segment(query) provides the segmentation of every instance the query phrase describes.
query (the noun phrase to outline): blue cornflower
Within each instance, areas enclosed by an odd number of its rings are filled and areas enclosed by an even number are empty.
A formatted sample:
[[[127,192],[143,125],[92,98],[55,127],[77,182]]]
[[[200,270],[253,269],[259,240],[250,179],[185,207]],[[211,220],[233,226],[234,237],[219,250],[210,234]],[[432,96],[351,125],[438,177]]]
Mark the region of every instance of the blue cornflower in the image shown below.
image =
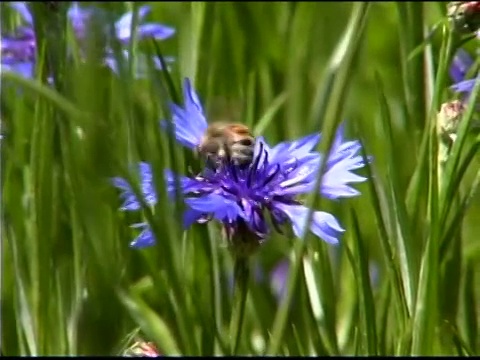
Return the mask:
[[[453,59],[452,63],[449,69],[450,77],[454,83],[450,88],[456,92],[464,94],[468,97],[468,96],[472,91],[475,84],[476,78],[470,79],[465,79],[467,74],[473,66],[474,62],[470,55],[463,49],[459,49],[455,55]]]
[[[179,176],[178,179],[187,209],[184,214],[183,225],[186,230],[193,224],[214,219],[222,223],[227,236],[231,238],[240,231],[247,232],[260,241],[268,236],[271,230],[267,222],[267,218],[277,231],[281,232],[280,226],[291,224],[295,236],[302,237],[309,209],[301,204],[297,197],[315,190],[316,177],[324,157],[313,149],[321,138],[317,133],[294,141],[280,143],[272,149],[262,137],[257,138],[253,162],[247,167],[239,167],[227,160],[217,169],[206,169],[196,177]],[[360,193],[348,184],[367,180],[351,172],[364,166],[364,160],[358,153],[361,147],[358,141],[344,142],[342,127],[337,132],[330,154],[327,159],[326,169],[320,189],[322,196],[332,199],[355,196]],[[207,125],[203,110],[197,95],[187,78],[184,88],[185,106],[172,105],[173,125],[177,141],[190,148],[195,148],[200,142]],[[309,230],[327,242],[335,244],[344,230],[333,215],[320,211],[314,211]],[[144,197],[156,203],[156,196],[151,182],[152,178],[151,167],[146,163],[142,163],[139,169]],[[113,184],[123,190],[124,210],[137,210],[140,205],[126,181],[116,177]],[[147,246],[154,243],[153,235],[147,224],[142,224],[143,232],[131,245],[137,247]],[[168,194],[173,197],[175,175],[169,169],[165,173]]]
[[[9,5],[16,10],[20,14],[26,25],[17,28],[15,34],[10,36],[6,35],[2,35],[1,44],[1,66],[2,70],[14,71],[19,73],[26,77],[31,77],[33,73],[36,48],[35,34],[33,28],[33,20],[30,12],[27,6],[24,2],[13,2]]]
[[[138,10],[138,20],[139,24],[136,29],[137,33],[136,35],[139,40],[149,38],[153,38],[157,40],[164,40],[174,35],[175,31],[173,28],[157,23],[142,23],[144,18],[146,17],[151,10],[149,5],[143,5]],[[119,41],[125,44],[129,42],[132,35],[131,32],[131,27],[133,19],[133,12],[129,11],[122,16],[115,24],[116,36]]]
[[[2,70],[6,70],[16,72],[26,77],[31,77],[33,73],[35,56],[35,37],[29,30],[24,28],[19,30],[15,36],[2,36],[1,47],[1,66]]]
[[[18,12],[21,16],[25,25],[16,29],[16,34],[9,36],[2,36],[2,57],[1,64],[3,69],[17,72],[26,77],[32,77],[35,64],[36,48],[36,43],[34,30],[32,13],[25,2],[13,2],[9,5]],[[90,25],[93,16],[101,13],[100,9],[94,7],[82,8],[78,6],[77,2],[73,2],[68,11],[67,15],[73,29],[76,38],[81,46],[86,39]],[[149,38],[153,38],[157,40],[163,40],[172,36],[176,32],[173,28],[157,23],[143,23],[143,20],[150,11],[150,7],[147,5],[139,7],[138,14],[138,25],[135,30],[137,38],[141,40]],[[131,35],[131,28],[133,13],[128,11],[119,20],[115,22],[115,32],[116,38],[122,45],[126,45],[130,41]],[[104,63],[115,72],[117,72],[118,66],[110,48],[108,46],[105,50]],[[146,72],[147,62],[144,56],[140,54],[138,58],[138,69],[137,76],[143,76]],[[161,69],[161,65],[158,59],[154,59],[153,63],[156,69]],[[127,61],[128,59],[128,53],[125,49],[122,54]],[[172,58],[167,58],[168,63],[172,61]],[[108,29],[104,28],[105,32],[108,33]]]

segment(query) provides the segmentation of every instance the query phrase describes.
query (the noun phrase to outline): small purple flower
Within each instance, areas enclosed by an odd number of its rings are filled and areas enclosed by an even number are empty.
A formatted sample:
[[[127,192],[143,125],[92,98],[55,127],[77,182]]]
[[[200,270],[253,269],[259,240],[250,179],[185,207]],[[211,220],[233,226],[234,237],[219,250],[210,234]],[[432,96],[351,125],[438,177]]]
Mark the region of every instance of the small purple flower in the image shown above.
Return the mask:
[[[282,260],[277,264],[271,272],[269,277],[270,279],[270,285],[273,293],[278,300],[283,299],[285,294],[288,277],[290,266],[289,260]]]
[[[26,25],[17,28],[16,33],[10,36],[2,34],[1,43],[1,65],[2,71],[4,70],[17,72],[26,77],[32,77],[33,73],[36,49],[35,34],[33,30],[33,21],[32,16],[25,2],[13,2],[9,4],[13,9],[17,11]]]
[[[157,202],[157,198],[153,183],[153,175],[150,164],[141,162],[138,166],[138,170],[141,180],[141,191],[147,204],[152,206]],[[141,205],[127,181],[118,177],[113,179],[113,184],[115,186],[123,191],[120,195],[123,201],[123,205],[120,209],[124,211],[135,211],[141,209]],[[139,228],[143,230],[131,245],[131,246],[142,247],[150,246],[154,244],[154,236],[149,226],[145,222],[131,225],[132,228]]]
[[[174,35],[176,29],[157,23],[141,23],[151,10],[149,5],[143,5],[138,10],[138,25],[136,29],[138,39],[141,40],[148,38],[153,38],[157,40],[164,40]],[[131,29],[133,18],[133,12],[130,11],[124,14],[115,24],[116,36],[118,40],[125,44],[129,43],[131,36]]]
[[[475,84],[476,78],[470,79],[465,79],[467,74],[473,65],[474,61],[466,51],[460,48],[455,55],[449,70],[450,76],[454,84],[450,87],[453,91],[464,94],[468,97],[468,96],[472,91]]]
[[[35,57],[35,39],[34,35],[30,33],[29,29],[24,29],[19,31],[16,36],[2,36],[1,47],[1,68],[4,70],[16,72],[26,77],[32,77],[33,73]]]
[[[153,174],[150,165],[147,163],[142,162],[138,164],[138,171],[140,175],[141,183],[141,190],[144,197],[145,202],[149,205],[153,206],[157,201],[157,197],[155,191],[153,183]],[[127,181],[122,178],[114,178],[113,183],[116,187],[124,191],[121,195],[122,200],[124,201],[123,206],[119,209],[126,211],[135,211],[141,209],[141,205],[138,201],[131,188]]]
[[[310,135],[295,141],[281,143],[271,148],[262,137],[257,138],[253,163],[247,167],[239,167],[228,160],[216,170],[206,168],[201,174],[195,177],[179,176],[180,189],[187,207],[184,216],[183,223],[185,230],[195,223],[201,223],[214,219],[222,223],[228,236],[246,229],[258,239],[263,240],[269,236],[271,230],[267,222],[268,218],[276,231],[282,232],[281,226],[290,225],[296,237],[302,237],[309,211],[296,197],[315,191],[316,176],[325,157],[312,150],[320,139],[320,135]],[[359,155],[360,145],[358,141],[344,142],[341,127],[337,132],[330,154],[327,159],[327,167],[319,192],[325,197],[332,199],[360,195],[348,184],[367,180],[351,172],[364,166],[364,159]],[[185,146],[192,148],[199,144],[207,123],[199,99],[187,79],[184,87],[185,107],[172,105],[173,125],[177,140]],[[336,244],[340,235],[344,230],[333,215],[322,211],[313,211],[309,231],[331,244]],[[116,177],[113,184],[121,189],[124,202],[123,209],[134,210],[139,209],[139,204],[125,180]],[[143,162],[140,172],[143,196],[147,199],[155,198],[151,184],[151,168]],[[165,173],[168,194],[173,197],[175,175],[168,169]],[[153,243],[153,239],[146,240],[144,236],[133,241],[132,246],[141,247]]]
[[[2,70],[15,71],[26,77],[32,77],[35,64],[36,50],[36,41],[33,26],[33,19],[32,14],[25,2],[13,2],[9,5],[21,15],[25,26],[19,27],[14,35],[8,36],[2,36]],[[94,7],[82,8],[74,1],[66,13],[81,48],[87,38],[88,31],[91,27],[91,21],[95,15],[100,15],[101,9]],[[143,20],[150,11],[148,4],[138,8],[138,24],[136,28],[136,35],[139,40],[150,38],[158,40],[163,40],[173,36],[175,32],[173,28],[157,23],[144,23]],[[131,37],[132,12],[126,12],[115,24],[116,39],[123,45],[127,45]],[[114,71],[118,73],[118,65],[111,50],[106,47],[104,63]],[[146,75],[147,63],[145,56],[140,54],[138,61],[136,76],[141,77]],[[154,67],[160,70],[162,67],[158,59],[153,59]],[[125,60],[128,60],[128,53],[125,49],[122,54]],[[108,34],[108,27],[103,30]],[[171,57],[167,61],[172,62]]]

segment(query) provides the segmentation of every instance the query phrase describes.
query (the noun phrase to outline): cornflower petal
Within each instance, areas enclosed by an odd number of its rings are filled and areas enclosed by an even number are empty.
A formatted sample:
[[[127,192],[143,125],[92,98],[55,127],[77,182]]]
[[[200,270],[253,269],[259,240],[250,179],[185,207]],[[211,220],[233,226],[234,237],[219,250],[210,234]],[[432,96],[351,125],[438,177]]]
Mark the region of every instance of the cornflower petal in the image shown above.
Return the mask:
[[[203,184],[195,179],[193,179],[183,176],[174,174],[170,169],[166,169],[164,173],[166,183],[167,187],[167,192],[169,197],[173,198],[175,194],[175,179],[177,178],[178,183],[180,188],[180,191],[185,194],[189,193],[193,193],[197,191],[201,188],[203,188]]]
[[[119,208],[122,210],[131,211],[139,210],[141,207],[140,203],[134,193],[127,181],[120,177],[112,178],[112,184],[116,187],[124,191],[119,195],[123,201],[123,205]]]
[[[465,80],[457,83],[451,86],[451,89],[455,91],[455,92],[464,93],[471,93],[473,90],[475,83],[476,79],[468,79],[470,80]]]
[[[205,213],[204,212],[191,209],[186,209],[183,215],[183,227],[184,229],[188,229],[190,227],[194,224],[200,221],[201,218],[205,217]]]
[[[449,69],[449,73],[454,83],[458,83],[464,80],[466,75],[473,64],[473,60],[469,54],[463,49],[459,49],[456,53],[453,59],[452,64]]]
[[[130,243],[130,246],[136,248],[143,248],[151,246],[155,244],[155,238],[151,229],[147,223],[137,223],[139,224],[134,224],[130,226],[133,228],[141,228],[142,232]]]
[[[320,158],[318,157],[312,159],[309,161],[298,167],[290,173],[287,179],[279,184],[282,188],[282,192],[291,193],[299,193],[298,186],[301,186],[309,184],[314,185],[320,165]],[[310,187],[307,191],[311,191]]]
[[[140,178],[140,185],[142,194],[146,203],[150,206],[156,205],[157,197],[153,182],[153,176],[150,164],[144,162],[138,163],[138,171]],[[113,185],[123,191],[120,196],[124,201],[121,210],[132,211],[140,210],[141,205],[131,187],[125,179],[118,177],[112,179]]]
[[[314,211],[313,214],[311,223],[309,226],[310,231],[330,244],[337,244],[339,236],[345,231],[339,224],[333,215],[320,211]],[[292,223],[292,227],[295,235],[300,238],[303,236],[309,210],[307,207],[300,205],[287,205],[278,203],[280,204],[276,204],[277,208],[284,212],[289,218]]]
[[[11,7],[17,11],[20,14],[24,21],[30,25],[33,25],[33,18],[31,13],[26,2],[10,2],[9,5]]]
[[[117,22],[116,20],[115,26],[117,38],[121,41],[128,41],[131,36],[131,29],[133,18],[133,12],[128,10]],[[146,15],[151,11],[150,6],[146,5],[142,5],[138,10],[138,22],[141,22]]]
[[[152,23],[146,23],[148,24],[143,24],[138,27],[138,35],[139,39],[149,38],[150,37],[159,40],[164,40],[171,37],[175,34],[175,29],[164,25]]]
[[[199,213],[210,214],[215,219],[229,223],[234,222],[239,217],[245,217],[244,213],[238,204],[232,200],[226,199],[222,196],[215,194],[208,194],[208,195],[196,198],[189,198],[185,200],[186,204],[193,210]]]
[[[454,83],[454,84],[449,87],[455,92],[463,94],[463,99],[467,100],[470,94],[473,90],[477,77],[480,76],[478,73],[473,79],[465,79],[466,75],[470,70],[474,63],[473,60],[467,52],[463,49],[459,49],[455,55],[449,70],[450,75]]]
[[[175,136],[178,142],[184,146],[193,149],[199,145],[208,126],[206,119],[204,115],[202,106],[196,93],[193,89],[189,79],[185,79],[183,88],[184,102],[184,106],[183,108],[175,104],[171,104],[172,117],[173,127],[175,132]],[[161,125],[164,129],[168,129],[168,124],[162,120]]]
[[[8,62],[2,61],[2,63],[0,67],[2,72],[4,70],[13,72],[18,73],[27,78],[32,78],[34,74],[34,63],[29,61],[21,62],[12,62],[10,65]]]
[[[167,26],[155,23],[140,24],[135,31],[137,31],[139,40],[149,37],[152,37],[158,40],[164,40],[174,35],[175,29]],[[132,35],[131,33],[131,29],[133,18],[133,12],[129,11],[120,18],[115,24],[115,26],[117,37],[121,42],[128,42]],[[141,22],[143,19],[151,10],[150,6],[145,5],[138,8],[138,22]]]
[[[340,166],[335,167],[326,172],[322,179],[321,192],[322,196],[331,199],[335,199],[343,197],[351,197],[359,195],[359,191],[348,185],[348,183],[354,183],[366,181],[366,178],[355,174],[349,171],[348,160],[344,163],[339,163]]]
[[[268,151],[271,164],[277,163],[281,163],[290,158],[301,158],[312,151],[312,150],[318,143],[320,139],[320,134],[312,134],[304,137],[298,140],[294,141],[280,143]]]
[[[92,6],[86,7],[80,7],[77,1],[72,3],[67,12],[67,16],[77,39],[81,41],[87,38],[87,32],[91,26],[93,20],[98,20],[98,24],[103,20],[105,15],[104,11],[97,7]],[[94,18],[99,15],[98,19]],[[107,27],[105,27],[105,31],[107,31]]]

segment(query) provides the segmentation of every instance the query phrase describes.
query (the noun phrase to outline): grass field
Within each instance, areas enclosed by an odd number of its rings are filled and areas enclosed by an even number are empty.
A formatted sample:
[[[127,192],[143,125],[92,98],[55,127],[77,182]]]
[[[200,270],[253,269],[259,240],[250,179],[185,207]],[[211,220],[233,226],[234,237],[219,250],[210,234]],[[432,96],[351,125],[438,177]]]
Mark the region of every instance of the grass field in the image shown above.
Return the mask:
[[[478,9],[473,8],[473,25],[462,34],[447,21],[447,2],[155,2],[149,3],[115,2],[96,3],[30,2],[30,19],[20,16],[19,5],[0,3],[2,35],[1,106],[1,355],[119,355],[156,353],[168,355],[480,355],[480,196],[477,192],[480,170],[477,96],[480,86],[475,85],[467,97],[452,90],[451,70],[460,47],[476,58],[479,39],[470,36],[477,28]],[[184,88],[188,77],[209,121],[242,122],[271,146],[321,132],[321,139],[315,149],[329,156],[311,176],[312,186],[322,183],[322,189],[297,196],[307,207],[332,214],[344,230],[335,245],[325,237],[333,222],[318,222],[321,232],[304,234],[303,227],[320,212],[291,217],[294,227],[285,224],[285,235],[272,231],[250,257],[239,257],[235,238],[256,239],[251,229],[236,230],[230,243],[222,233],[223,203],[209,223],[196,223],[184,230],[182,212],[189,206],[175,182],[164,181],[165,168],[186,177],[204,171],[205,162],[172,135],[172,118],[179,130],[177,106],[193,106],[184,117],[191,125],[198,104]],[[359,193],[333,197],[334,188],[346,182],[346,171],[335,172],[333,163],[346,164],[354,154],[340,151],[335,143],[341,125],[345,141],[355,141],[359,166],[350,169],[366,180],[349,184]],[[131,226],[143,222],[156,238],[152,246],[130,247],[142,230]],[[122,211],[125,202],[113,179],[125,178],[137,211]],[[153,180],[138,179],[138,162],[150,163]],[[278,155],[301,162],[292,148]],[[156,199],[139,196],[148,184]],[[127,11],[135,12],[130,21],[118,21]],[[249,224],[252,219],[237,217],[234,224]]]

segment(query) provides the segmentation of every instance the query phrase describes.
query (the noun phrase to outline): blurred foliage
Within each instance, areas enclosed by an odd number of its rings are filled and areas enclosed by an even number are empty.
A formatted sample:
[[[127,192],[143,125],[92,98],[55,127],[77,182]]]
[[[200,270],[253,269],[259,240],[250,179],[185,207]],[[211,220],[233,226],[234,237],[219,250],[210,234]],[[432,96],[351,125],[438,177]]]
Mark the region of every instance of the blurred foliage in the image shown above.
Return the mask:
[[[165,199],[161,173],[166,166],[186,175],[188,167],[199,167],[198,162],[159,129],[158,120],[168,118],[167,103],[176,97],[166,87],[164,74],[152,71],[147,79],[133,81],[127,71],[116,78],[109,70],[90,64],[72,64],[59,57],[63,70],[61,91],[55,98],[48,86],[2,74],[2,240],[1,345],[3,355],[118,355],[129,346],[128,340],[137,329],[164,354],[205,355],[226,353],[231,301],[231,261],[215,224],[195,227],[183,234],[178,208]],[[480,231],[480,195],[476,194],[463,220],[453,216],[461,210],[458,197],[468,193],[479,166],[478,153],[448,202],[453,209],[444,223],[431,221],[432,209],[440,211],[432,197],[427,177],[417,186],[419,197],[413,206],[408,197],[414,171],[431,175],[428,153],[422,153],[422,138],[429,135],[433,93],[439,93],[441,103],[456,98],[448,89],[449,78],[434,87],[438,67],[448,77],[442,58],[447,36],[437,30],[425,50],[408,59],[434,25],[445,18],[445,3],[372,2],[365,27],[348,70],[345,96],[339,99],[341,116],[349,138],[359,138],[373,157],[371,182],[358,185],[361,197],[339,201],[321,200],[322,209],[334,213],[347,230],[340,247],[328,247],[311,238],[290,309],[290,314],[278,355],[335,355],[478,354],[480,247],[476,236]],[[326,81],[333,53],[341,47],[340,41],[355,5],[345,2],[152,2],[149,19],[177,28],[176,36],[157,44],[162,54],[176,59],[170,72],[178,95],[184,77],[191,78],[211,120],[243,121],[273,144],[322,130]],[[262,275],[250,284],[241,354],[261,354],[267,349],[278,302],[269,280],[270,271],[289,255],[295,241],[275,234],[253,259]],[[157,246],[139,251],[127,246],[138,231],[127,226],[142,221],[142,214],[119,212],[120,200],[108,178],[126,175],[131,164],[138,161],[153,162],[161,198],[152,215],[160,237]],[[441,240],[451,225],[453,242],[438,263],[429,258],[430,245]],[[14,27],[18,19],[5,2],[1,4],[2,34]],[[113,13],[115,19],[138,3],[94,3]],[[331,263],[332,275],[320,272],[322,260]],[[154,54],[156,50],[148,43],[139,44],[139,50]],[[328,249],[328,258],[318,258],[319,246]],[[413,296],[427,289],[434,291],[423,299]],[[330,280],[335,293],[321,293]],[[39,12],[37,23],[52,21]],[[469,135],[465,143],[473,147],[477,139]],[[408,311],[402,310],[402,293],[407,299]],[[474,39],[465,47],[473,51],[477,46]],[[428,328],[434,331],[418,345]],[[440,107],[434,103],[433,118]],[[371,285],[368,273],[376,274]],[[394,249],[389,259],[387,247]],[[446,260],[455,257],[454,266]]]

